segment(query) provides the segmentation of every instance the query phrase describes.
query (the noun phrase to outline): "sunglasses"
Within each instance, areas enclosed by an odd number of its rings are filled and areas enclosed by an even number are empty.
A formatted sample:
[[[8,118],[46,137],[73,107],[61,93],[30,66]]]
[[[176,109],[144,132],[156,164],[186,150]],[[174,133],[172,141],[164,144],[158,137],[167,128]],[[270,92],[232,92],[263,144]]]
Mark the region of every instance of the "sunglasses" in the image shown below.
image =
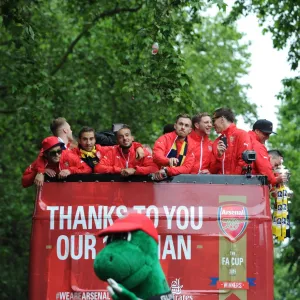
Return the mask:
[[[62,149],[57,150],[55,151],[56,150],[50,151],[48,153],[50,157],[54,157],[58,154],[59,155],[61,155],[62,151]]]

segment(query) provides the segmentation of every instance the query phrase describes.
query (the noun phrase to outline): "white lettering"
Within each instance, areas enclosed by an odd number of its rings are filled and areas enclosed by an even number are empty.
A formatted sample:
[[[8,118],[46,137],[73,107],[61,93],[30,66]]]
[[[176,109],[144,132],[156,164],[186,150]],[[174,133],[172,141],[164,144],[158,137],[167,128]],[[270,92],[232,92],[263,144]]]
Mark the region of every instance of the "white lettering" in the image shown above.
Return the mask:
[[[60,206],[60,222],[59,229],[64,229],[64,220],[67,220],[67,229],[71,229],[72,228],[71,224],[72,218],[72,206],[68,206],[67,209],[68,210],[67,214],[64,214],[64,206]]]
[[[182,257],[182,250],[184,253],[184,257],[185,259],[190,260],[191,258],[191,236],[189,235],[187,235],[187,242],[186,244],[183,235],[179,235],[177,241],[177,245],[178,259],[181,259]]]
[[[179,206],[177,210],[177,225],[178,229],[183,230],[187,229],[189,224],[189,212],[187,208],[188,207],[183,206]],[[184,222],[182,226],[181,222],[181,216],[182,212],[181,211],[185,212],[184,213],[183,218],[184,216]]]
[[[114,211],[116,207],[117,206],[111,206],[109,210],[108,211],[108,206],[104,206],[103,209],[104,207],[103,216],[103,229],[104,229],[113,224],[112,215],[112,214]]]
[[[195,221],[195,208],[196,207],[192,206],[190,208],[191,213],[190,220],[192,229],[197,230],[201,229],[203,224],[203,207],[201,206],[198,207],[198,223],[196,226]]]
[[[91,257],[93,259],[95,259],[96,255],[96,248],[95,250],[96,242],[96,237],[93,235],[85,235],[85,248],[84,257],[85,259],[89,259]],[[89,256],[89,251],[91,252],[91,256]],[[91,244],[90,242],[91,240]]]
[[[92,221],[94,221],[95,227],[97,229],[102,229],[102,206],[98,206],[98,214],[96,214],[96,211],[94,206],[89,206],[89,214],[88,225],[88,229],[93,229],[93,225]]]
[[[78,235],[77,237],[78,241],[77,246],[75,240],[75,235],[71,235],[71,255],[72,259],[77,260],[78,260],[82,257],[83,251],[83,237],[82,235]],[[77,254],[76,256],[75,252],[75,248],[77,248],[78,253]]]
[[[145,211],[145,206],[139,205],[135,205],[134,207],[133,205],[133,210],[134,210],[138,213],[142,214],[143,212],[144,209]]]
[[[172,206],[171,210],[169,213],[168,208],[167,206],[163,206],[167,221],[167,229],[171,229],[172,227],[172,219],[174,215],[176,208],[176,206]]]
[[[153,211],[154,219],[154,227],[157,228],[159,220],[159,212],[157,207],[153,205],[152,205],[148,207],[146,211],[146,215],[150,218],[151,218],[151,211]]]
[[[222,259],[222,265],[230,265],[230,261],[228,257],[222,257],[221,261]]]
[[[116,215],[119,217],[117,218],[121,218],[125,216],[126,216],[127,212],[127,207],[123,205],[119,206],[116,208]]]
[[[231,257],[231,265],[234,266],[236,265],[237,266],[241,265],[243,262],[244,261],[243,258],[239,257],[241,258],[235,257]]]
[[[222,215],[237,215],[244,216],[245,214],[244,208],[243,210],[236,211],[235,209],[234,211],[228,210],[223,209],[222,211]]]
[[[78,206],[75,216],[73,226],[73,230],[76,230],[78,225],[81,225],[82,227],[82,229],[86,230],[87,228],[87,226],[85,216],[84,210],[83,206]]]
[[[59,260],[66,260],[70,256],[72,259],[77,260],[81,259],[84,255],[84,259],[95,259],[96,255],[96,248],[95,250],[96,242],[96,237],[93,235],[86,234],[88,235],[72,235],[69,237],[65,235],[59,236],[57,240],[57,256]]]
[[[54,223],[55,217],[55,211],[58,211],[59,210],[59,206],[47,206],[47,210],[50,210],[50,230],[53,230],[54,228],[54,227],[55,221]]]
[[[59,260],[66,260],[68,256],[69,252],[69,240],[67,236],[63,235],[62,235],[58,237],[57,242],[57,256]],[[62,253],[62,244],[64,241],[64,245],[65,251],[63,255]]]
[[[176,257],[174,245],[171,235],[167,235],[166,238],[164,247],[162,257],[162,259],[166,259],[167,254],[168,255],[171,255],[172,259],[176,260]]]
[[[162,241],[161,236],[159,236],[159,240],[158,255],[159,259],[166,259],[167,255],[171,255],[172,260],[179,260],[183,259],[190,260],[191,258],[191,235],[186,235],[186,241],[183,235],[174,236],[170,235],[166,235],[165,241],[163,245]],[[175,246],[177,243],[177,251],[175,250]],[[162,253],[161,252],[161,248],[163,248]]]

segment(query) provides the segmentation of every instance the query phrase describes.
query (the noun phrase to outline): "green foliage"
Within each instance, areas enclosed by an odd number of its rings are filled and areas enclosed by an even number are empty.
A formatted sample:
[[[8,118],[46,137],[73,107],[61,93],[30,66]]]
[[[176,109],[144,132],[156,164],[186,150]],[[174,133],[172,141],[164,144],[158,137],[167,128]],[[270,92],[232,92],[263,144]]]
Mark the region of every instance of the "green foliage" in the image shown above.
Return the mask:
[[[256,111],[256,106],[248,102],[245,94],[246,90],[249,86],[240,84],[238,80],[248,72],[250,54],[247,49],[248,45],[241,43],[242,36],[233,25],[224,26],[222,16],[218,15],[215,20],[204,19],[201,24],[195,25],[195,30],[200,37],[193,44],[185,47],[183,51],[186,59],[186,65],[187,73],[192,81],[189,88],[189,92],[192,102],[194,111],[206,111],[211,112],[215,109],[225,105],[234,109],[237,114],[243,114],[246,121],[252,121]]]
[[[276,257],[275,280],[275,299],[298,299],[300,291],[300,261],[299,257],[300,249],[300,228],[299,224],[300,214],[299,190],[300,182],[298,177],[300,162],[299,154],[300,140],[300,134],[298,128],[300,120],[299,115],[300,111],[299,107],[300,103],[300,87],[299,78],[283,80],[284,90],[279,96],[281,103],[279,110],[280,129],[277,131],[278,135],[271,138],[272,147],[284,152],[285,164],[292,171],[291,188],[296,193],[291,205],[292,221],[292,237],[286,247],[281,247],[279,253]],[[236,0],[226,24],[229,24],[241,17],[251,13],[255,13],[259,20],[260,25],[263,27],[263,33],[270,32],[272,36],[274,49],[282,49],[289,46],[289,54],[288,59],[291,65],[291,69],[297,70],[300,57],[300,46],[299,42],[300,30],[299,14],[300,8],[300,2],[292,0]]]
[[[229,18],[229,21],[235,20],[241,16],[249,14],[250,12],[254,12],[258,17],[260,24],[264,28],[262,32],[270,32],[272,36],[274,49],[282,49],[287,46],[289,47],[289,61],[293,70],[297,70],[300,57],[300,46],[299,42],[300,30],[299,14],[300,8],[300,2],[293,0],[236,0],[233,9]]]
[[[275,272],[278,270],[276,274],[276,293],[278,293],[277,299],[298,299],[300,295],[300,219],[300,179],[298,175],[300,171],[300,159],[299,155],[300,149],[300,132],[298,128],[300,121],[300,77],[290,79],[283,80],[284,90],[279,96],[281,103],[279,110],[279,117],[280,125],[277,131],[278,135],[272,137],[271,141],[273,149],[278,149],[283,152],[284,158],[284,164],[291,172],[290,188],[294,191],[294,197],[291,201],[289,208],[291,212],[291,238],[287,245],[279,249],[277,255],[277,266]]]
[[[173,121],[178,112],[211,111],[218,106],[229,105],[239,114],[255,115],[255,109],[248,104],[245,94],[246,87],[238,83],[238,78],[247,71],[248,59],[247,45],[240,45],[241,36],[233,26],[223,27],[221,15],[214,20],[201,17],[199,12],[205,3],[197,0],[163,1],[94,1],[80,1],[7,0],[0,3],[1,14],[0,43],[0,94],[2,101],[0,112],[0,135],[3,149],[0,153],[1,229],[0,259],[3,263],[0,278],[0,299],[26,299],[30,229],[34,198],[34,189],[21,189],[20,179],[24,170],[35,158],[40,148],[40,141],[49,134],[49,120],[59,116],[65,116],[76,133],[83,125],[91,125],[98,130],[109,128],[114,121],[131,124],[136,140],[152,144],[161,133],[164,125]],[[159,43],[158,55],[152,55],[152,44]],[[224,8],[223,0],[211,1]]]
[[[289,265],[285,265],[280,263],[279,264],[277,260],[275,260],[275,273],[276,275],[274,279],[274,299],[277,300],[292,300],[299,299],[300,295],[299,290],[299,286],[291,285],[291,280],[292,276],[296,273],[296,269],[295,266],[291,267]]]

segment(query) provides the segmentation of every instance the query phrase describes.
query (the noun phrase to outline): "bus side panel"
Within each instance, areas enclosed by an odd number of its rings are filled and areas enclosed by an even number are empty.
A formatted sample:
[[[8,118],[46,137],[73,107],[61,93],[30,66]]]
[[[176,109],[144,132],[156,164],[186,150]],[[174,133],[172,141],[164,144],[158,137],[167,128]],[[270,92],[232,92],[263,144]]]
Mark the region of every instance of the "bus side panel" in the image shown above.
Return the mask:
[[[231,300],[235,299],[258,300],[273,300],[273,252],[270,211],[267,187],[254,185],[243,186],[239,185],[222,185],[179,183],[181,184],[161,183],[157,184],[138,182],[125,183],[119,182],[76,182],[72,183],[45,183],[42,194],[38,197],[33,222],[31,250],[30,293],[30,300],[59,299],[108,299],[109,295],[106,291],[106,284],[97,279],[93,271],[93,261],[98,251],[104,246],[102,238],[94,237],[96,232],[112,224],[115,219],[131,211],[147,214],[153,221],[160,235],[159,256],[168,281],[176,300]]]

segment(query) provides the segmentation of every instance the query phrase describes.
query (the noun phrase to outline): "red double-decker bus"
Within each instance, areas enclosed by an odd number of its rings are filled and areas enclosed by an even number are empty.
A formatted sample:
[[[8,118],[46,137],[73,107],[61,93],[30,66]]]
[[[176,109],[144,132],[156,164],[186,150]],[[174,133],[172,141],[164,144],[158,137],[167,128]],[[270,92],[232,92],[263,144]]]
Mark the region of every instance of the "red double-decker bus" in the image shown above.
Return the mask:
[[[272,223],[267,182],[265,176],[253,176],[249,178],[242,176],[200,175],[182,175],[168,179],[162,182],[152,182],[149,177],[132,176],[132,178],[123,178],[117,175],[73,175],[68,177],[66,182],[46,182],[41,190],[37,193],[32,230],[30,268],[30,300],[81,299],[110,299],[105,283],[96,278],[93,269],[93,262],[99,250],[104,246],[103,239],[95,236],[96,232],[110,225],[117,219],[131,212],[146,214],[153,222],[159,233],[159,248],[158,255],[173,294],[175,300],[195,300],[199,299],[212,300],[273,300],[273,244],[271,228]]]

